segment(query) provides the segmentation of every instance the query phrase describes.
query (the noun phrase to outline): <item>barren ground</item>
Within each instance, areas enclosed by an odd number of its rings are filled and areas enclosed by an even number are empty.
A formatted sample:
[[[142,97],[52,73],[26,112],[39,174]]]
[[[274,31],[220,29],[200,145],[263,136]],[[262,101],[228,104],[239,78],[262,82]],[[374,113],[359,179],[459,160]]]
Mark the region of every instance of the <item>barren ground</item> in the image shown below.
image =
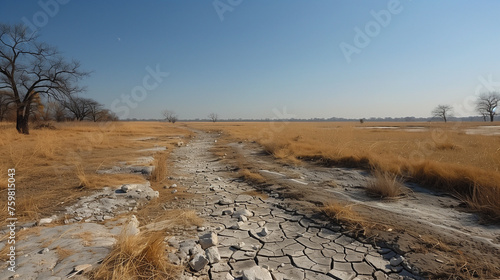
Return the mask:
[[[278,162],[271,156],[266,154],[260,146],[255,143],[247,142],[232,143],[230,139],[226,139],[225,144],[219,144],[219,149],[226,151],[227,156],[223,160],[236,165],[235,160],[241,161],[240,154],[252,168],[266,178],[266,182],[257,186],[260,189],[276,192],[295,199],[294,203],[301,208],[313,208],[329,201],[345,202],[351,205],[369,221],[378,226],[373,226],[365,237],[373,242],[386,244],[402,255],[421,270],[426,277],[438,278],[471,277],[475,276],[488,278],[500,276],[500,227],[496,225],[481,224],[478,216],[465,210],[460,201],[444,193],[433,192],[415,184],[405,184],[412,190],[406,197],[394,200],[381,200],[367,196],[364,189],[371,175],[363,170],[329,167],[325,167],[318,163],[313,162],[292,166]]]

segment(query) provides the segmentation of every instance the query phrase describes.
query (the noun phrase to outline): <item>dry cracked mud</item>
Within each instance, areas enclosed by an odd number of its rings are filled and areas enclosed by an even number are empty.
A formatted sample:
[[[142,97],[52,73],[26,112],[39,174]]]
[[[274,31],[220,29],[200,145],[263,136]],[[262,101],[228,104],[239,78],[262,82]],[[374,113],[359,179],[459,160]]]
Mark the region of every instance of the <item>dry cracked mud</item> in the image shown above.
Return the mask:
[[[201,267],[199,272],[185,275],[185,277],[206,277],[210,279],[239,279],[249,269],[258,265],[268,270],[274,279],[420,279],[413,266],[400,255],[388,248],[378,247],[360,241],[346,234],[340,225],[316,217],[314,213],[293,207],[276,192],[270,192],[267,198],[248,194],[255,188],[242,181],[235,179],[228,166],[220,162],[211,150],[217,139],[218,134],[198,132],[197,136],[186,146],[174,151],[176,179],[183,185],[188,186],[186,191],[197,195],[189,202],[190,207],[197,210],[207,223],[201,230],[200,236],[212,232],[216,234],[218,239],[217,250],[221,259]],[[183,245],[171,240],[171,245],[178,248]],[[302,180],[292,179],[291,182],[302,184]]]

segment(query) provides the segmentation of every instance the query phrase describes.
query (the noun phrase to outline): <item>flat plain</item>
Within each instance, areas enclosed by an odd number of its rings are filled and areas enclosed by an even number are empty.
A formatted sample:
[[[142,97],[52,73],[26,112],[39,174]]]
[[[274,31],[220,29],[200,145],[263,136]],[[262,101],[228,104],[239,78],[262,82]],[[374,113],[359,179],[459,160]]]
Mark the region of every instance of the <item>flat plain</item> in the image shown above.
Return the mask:
[[[220,211],[216,201],[240,189],[243,195],[251,196],[253,201],[276,199],[295,215],[311,215],[319,222],[339,225],[343,234],[375,248],[384,248],[404,258],[409,266],[399,270],[433,279],[486,279],[500,276],[500,228],[498,224],[500,217],[500,172],[500,127],[481,123],[352,123],[271,121],[267,122],[191,122],[171,124],[162,122],[70,123],[55,124],[54,129],[34,129],[30,135],[18,135],[10,123],[1,125],[0,153],[2,170],[15,168],[18,185],[16,200],[19,222],[26,225],[26,233],[18,237],[24,240],[38,228],[57,227],[85,223],[107,224],[105,220],[77,221],[67,209],[81,200],[107,188],[115,189],[127,184],[143,184],[148,182],[158,197],[116,216],[112,220],[136,215],[144,238],[158,238],[157,224],[162,222],[168,226],[160,229],[161,240],[176,237],[180,239],[196,236],[196,232],[218,227],[214,211]],[[115,259],[123,244],[147,243],[144,239],[128,240],[117,238],[103,265],[82,276],[97,279],[120,279],[138,267],[116,267]],[[187,263],[172,267],[158,261],[157,267],[147,271],[153,275],[161,270],[164,278],[184,276],[215,279],[210,266],[205,273],[194,273]],[[373,270],[366,278],[373,277],[380,268],[366,261],[352,263],[353,274],[359,277],[363,274],[354,268],[369,266]],[[292,261],[293,269],[307,279],[322,271],[302,267]],[[55,217],[51,225],[37,226],[37,222],[46,217]],[[60,251],[58,263],[74,254]],[[259,221],[249,221],[249,226],[271,221],[261,217]],[[261,248],[254,253],[256,262],[262,259]],[[399,275],[396,267],[385,276],[395,277]],[[162,259],[165,251],[147,253]],[[0,217],[5,221],[7,211],[5,205]],[[108,275],[109,266],[120,275]],[[7,181],[7,174],[2,172],[0,180]],[[238,270],[233,268],[230,273],[237,278]],[[200,190],[202,184],[215,190]],[[229,265],[234,255],[226,257]],[[242,203],[234,201],[235,209]],[[2,193],[7,190],[2,183]],[[332,261],[332,271],[336,271]]]

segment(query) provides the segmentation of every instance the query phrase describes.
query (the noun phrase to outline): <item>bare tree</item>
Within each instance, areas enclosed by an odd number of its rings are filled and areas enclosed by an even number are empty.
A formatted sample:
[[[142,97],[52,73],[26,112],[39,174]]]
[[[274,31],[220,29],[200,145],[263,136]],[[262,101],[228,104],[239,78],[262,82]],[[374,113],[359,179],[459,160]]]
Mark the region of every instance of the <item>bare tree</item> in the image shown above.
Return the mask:
[[[48,102],[47,105],[47,109],[52,119],[53,119],[58,122],[60,122],[64,121],[68,118],[67,113],[67,112],[64,107],[60,102],[54,101],[52,102]]]
[[[113,112],[107,109],[103,109],[99,111],[98,111],[96,120],[93,121],[116,121],[119,119],[117,115]]]
[[[36,33],[29,32],[28,28],[22,24],[16,25],[0,24],[0,89],[6,89],[13,93],[16,109],[16,128],[19,133],[29,134],[29,128],[28,123],[30,112],[29,108],[34,98],[37,93],[42,95],[54,97],[57,101],[83,90],[84,89],[75,84],[83,77],[90,73],[81,71],[79,62],[75,61],[68,62],[61,55],[57,49],[44,43],[38,42]]]
[[[168,110],[164,110],[162,113],[166,120],[171,123],[175,123],[178,119],[178,118],[174,111]]]
[[[445,105],[439,105],[432,111],[432,115],[435,117],[442,118],[446,124],[447,121],[447,118],[450,114],[453,108],[451,107],[453,106]]]
[[[98,102],[92,99],[86,98],[75,97],[71,97],[62,103],[64,107],[73,117],[76,120],[82,121],[86,118],[91,116],[93,110],[100,105]]]
[[[481,94],[476,102],[476,108],[480,114],[484,117],[489,117],[490,122],[494,122],[494,117],[496,114],[497,106],[500,100],[500,93],[496,92],[488,92],[490,93],[485,93]]]
[[[89,109],[89,118],[94,122],[100,121],[100,119],[106,115],[103,111],[105,110],[103,105],[95,101],[93,102],[88,103]]]
[[[14,102],[13,94],[7,91],[0,91],[0,121],[4,121],[3,120],[6,114],[11,108],[13,106],[11,106]]]
[[[216,113],[212,113],[208,115],[209,119],[213,122],[215,123],[218,119],[218,115]]]

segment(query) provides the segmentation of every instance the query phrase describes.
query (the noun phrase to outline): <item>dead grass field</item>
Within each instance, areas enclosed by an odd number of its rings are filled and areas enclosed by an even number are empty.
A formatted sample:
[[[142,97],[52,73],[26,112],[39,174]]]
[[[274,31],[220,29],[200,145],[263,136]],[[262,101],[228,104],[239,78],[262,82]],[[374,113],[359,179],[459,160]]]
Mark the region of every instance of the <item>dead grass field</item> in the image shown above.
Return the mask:
[[[238,141],[256,141],[270,154],[288,164],[298,164],[302,161],[310,160],[319,161],[326,165],[356,167],[392,173],[405,179],[419,183],[428,188],[447,191],[466,202],[471,210],[480,212],[487,219],[500,221],[500,185],[500,138],[495,136],[465,134],[466,129],[485,125],[485,123],[369,123],[362,124],[354,123],[310,122],[305,123],[289,122],[278,122],[242,123],[188,123],[190,127],[211,131],[219,131]]]
[[[165,172],[167,167],[163,162],[179,140],[179,137],[188,137],[190,132],[167,123],[153,122],[125,122],[109,123],[72,122],[68,123],[55,123],[56,129],[50,129],[32,130],[30,135],[19,135],[15,129],[15,125],[11,123],[0,123],[0,130],[0,171],[1,192],[6,195],[7,169],[16,168],[16,207],[17,217],[20,222],[35,220],[41,217],[49,215],[94,190],[109,186],[118,186],[125,183],[140,183],[148,179],[141,175],[125,174],[97,174],[96,171],[111,168],[119,162],[131,162],[142,156],[150,156],[155,152],[139,150],[153,148],[157,146],[166,146],[167,150],[154,155],[155,159],[160,171]],[[152,187],[160,191],[166,177],[157,172],[152,177]],[[6,207],[3,203],[0,218],[4,223],[7,214]],[[151,140],[143,137],[153,137]],[[143,141],[137,141],[141,137]]]

